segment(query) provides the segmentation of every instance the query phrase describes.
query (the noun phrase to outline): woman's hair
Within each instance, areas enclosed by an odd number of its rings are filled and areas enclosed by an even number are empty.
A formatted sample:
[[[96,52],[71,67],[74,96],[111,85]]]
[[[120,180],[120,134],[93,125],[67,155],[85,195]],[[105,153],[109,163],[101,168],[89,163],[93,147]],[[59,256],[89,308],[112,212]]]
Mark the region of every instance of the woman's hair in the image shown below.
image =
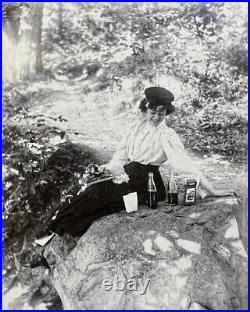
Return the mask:
[[[139,110],[144,113],[146,112],[148,108],[155,108],[156,106],[151,104],[147,98],[143,98],[145,99],[141,100],[139,107]],[[163,105],[166,106],[166,115],[168,115],[175,111],[175,108],[171,103],[170,101],[169,104],[165,105],[167,104]]]
[[[148,102],[147,98],[143,98],[145,99],[141,100],[139,107],[139,108],[143,113],[146,112],[148,107],[147,108],[149,101]]]

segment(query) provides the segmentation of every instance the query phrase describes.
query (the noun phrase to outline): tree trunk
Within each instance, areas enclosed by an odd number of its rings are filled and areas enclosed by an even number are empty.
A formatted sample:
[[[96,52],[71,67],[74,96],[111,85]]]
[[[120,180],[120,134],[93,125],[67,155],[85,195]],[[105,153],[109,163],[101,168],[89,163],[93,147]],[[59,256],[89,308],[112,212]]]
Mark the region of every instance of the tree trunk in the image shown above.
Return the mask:
[[[59,2],[58,5],[58,33],[60,37],[60,39],[63,39],[63,32],[62,28],[63,24],[62,18],[63,8],[63,3]]]
[[[34,70],[36,74],[42,73],[43,69],[42,58],[41,44],[42,26],[43,9],[44,3],[39,2],[37,3],[32,3],[31,6],[31,19],[32,35],[31,39],[33,48],[34,49],[33,54],[34,52],[35,56]]]
[[[17,44],[18,40],[18,36],[20,24],[20,16],[21,12],[20,8],[19,8],[15,6],[11,6],[9,3],[7,7],[6,5],[4,12],[2,8],[2,13],[3,17],[2,24],[3,31],[5,32],[12,44]]]
[[[18,75],[17,79],[33,79],[39,74],[43,72],[43,70],[41,44],[42,22],[43,10],[44,3],[30,3],[30,7],[28,11],[24,11],[21,20],[20,35],[20,39],[17,46],[18,56],[17,54],[16,64]]]
[[[9,3],[5,3],[2,7],[2,76],[3,82],[8,81],[14,81],[17,75],[16,70],[15,64],[16,56],[16,47],[18,43],[19,37],[18,37],[20,25],[20,18],[21,12],[20,7],[14,4]]]
[[[42,20],[44,3],[29,3],[29,4],[18,7],[9,5],[4,12],[6,16],[3,22],[3,77],[4,81],[14,81],[28,79],[34,79],[35,77],[43,72],[41,38],[42,32]]]

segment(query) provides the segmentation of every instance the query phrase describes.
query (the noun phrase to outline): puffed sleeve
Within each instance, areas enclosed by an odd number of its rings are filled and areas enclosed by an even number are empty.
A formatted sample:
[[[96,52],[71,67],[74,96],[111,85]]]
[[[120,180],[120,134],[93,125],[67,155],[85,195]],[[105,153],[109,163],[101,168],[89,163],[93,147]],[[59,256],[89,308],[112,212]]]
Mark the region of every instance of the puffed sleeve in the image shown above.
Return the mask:
[[[122,166],[129,162],[128,151],[127,145],[128,147],[128,139],[131,132],[134,128],[135,127],[134,123],[131,127],[130,125],[129,127],[125,132],[121,140],[118,144],[116,151],[113,156],[111,161],[110,162],[111,165],[120,165]]]
[[[171,128],[165,127],[164,131],[162,131],[161,137],[161,141],[162,145],[171,167],[173,167],[177,170],[181,172],[185,175],[189,177],[195,178],[197,181],[197,188],[198,192],[203,199],[210,193],[205,189],[204,189],[200,182],[203,175],[199,168],[195,164],[192,160],[187,154],[178,134]]]
[[[128,134],[127,134],[123,136],[123,137],[119,143],[110,163],[119,165],[123,165],[127,163],[129,159],[128,160],[127,148]]]
[[[201,173],[199,169],[187,154],[182,142],[181,141],[179,136],[173,129],[166,127],[165,128],[161,134],[160,140],[165,153],[171,166],[175,168],[176,170],[181,172],[189,176],[191,176],[195,177],[198,181],[199,183]]]

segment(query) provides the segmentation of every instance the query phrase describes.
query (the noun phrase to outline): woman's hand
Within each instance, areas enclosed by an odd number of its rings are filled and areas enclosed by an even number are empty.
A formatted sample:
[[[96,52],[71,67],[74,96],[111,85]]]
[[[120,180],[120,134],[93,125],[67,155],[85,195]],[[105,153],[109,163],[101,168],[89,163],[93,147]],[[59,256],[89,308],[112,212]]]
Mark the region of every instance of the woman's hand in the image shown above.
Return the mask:
[[[119,176],[123,174],[125,174],[124,168],[121,164],[111,163],[111,162],[100,166],[100,169],[103,170],[107,170],[112,173],[112,176],[115,177]]]
[[[227,196],[234,196],[239,197],[238,193],[235,190],[231,189],[216,189],[210,181],[203,175],[200,176],[200,180],[201,186],[202,186],[211,194],[214,196],[220,197]]]
[[[238,193],[234,190],[230,189],[226,190],[228,189],[213,189],[211,192],[212,195],[215,196],[219,197],[228,196],[234,196],[239,197]]]
[[[126,173],[123,166],[121,164],[115,163],[110,162],[110,163],[105,164],[99,167],[102,171],[108,170],[109,173],[111,173],[113,178],[113,182],[116,184],[126,183],[129,181],[129,177]]]
[[[102,172],[110,170],[109,169],[109,163],[105,163],[107,164],[103,164],[99,166],[99,171]]]

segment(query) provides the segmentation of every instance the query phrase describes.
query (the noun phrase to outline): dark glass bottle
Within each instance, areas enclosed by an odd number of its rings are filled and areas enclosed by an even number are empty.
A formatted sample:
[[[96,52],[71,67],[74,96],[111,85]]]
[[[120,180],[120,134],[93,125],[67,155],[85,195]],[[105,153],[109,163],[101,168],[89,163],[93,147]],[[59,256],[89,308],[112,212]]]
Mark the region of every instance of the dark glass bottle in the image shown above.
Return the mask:
[[[177,187],[172,171],[170,173],[169,183],[168,198],[168,203],[171,205],[178,205],[178,192]]]
[[[169,179],[166,186],[166,196],[165,203],[169,203]]]
[[[157,191],[154,180],[152,172],[149,172],[148,183],[148,206],[153,209],[156,209],[157,207]]]

